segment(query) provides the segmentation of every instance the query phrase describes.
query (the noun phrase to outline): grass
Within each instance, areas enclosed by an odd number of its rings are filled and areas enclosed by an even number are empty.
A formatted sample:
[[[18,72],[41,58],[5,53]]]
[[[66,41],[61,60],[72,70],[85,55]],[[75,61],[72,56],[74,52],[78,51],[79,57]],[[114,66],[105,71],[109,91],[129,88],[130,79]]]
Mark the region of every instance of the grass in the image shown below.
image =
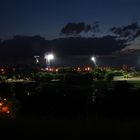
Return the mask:
[[[132,80],[130,81],[126,81],[131,84],[132,84],[137,87],[140,87],[140,80]]]
[[[123,78],[122,76],[118,76],[114,78],[114,81],[126,81],[131,84],[132,84],[136,87],[140,87],[140,77],[135,77],[127,78]]]

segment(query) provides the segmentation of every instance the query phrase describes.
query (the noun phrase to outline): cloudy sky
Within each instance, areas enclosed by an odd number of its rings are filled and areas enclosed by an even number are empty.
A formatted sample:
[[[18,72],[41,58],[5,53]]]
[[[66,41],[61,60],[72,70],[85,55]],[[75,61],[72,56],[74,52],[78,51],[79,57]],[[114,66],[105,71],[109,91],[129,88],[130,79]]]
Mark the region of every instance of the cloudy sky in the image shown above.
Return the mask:
[[[140,11],[140,0],[1,0],[0,3],[0,38],[5,39],[10,38],[14,35],[18,34],[25,35],[34,35],[38,34],[48,39],[53,39],[59,37],[60,30],[69,22],[82,22],[91,23],[95,21],[99,21],[102,33],[106,33],[110,27],[114,26],[125,25],[130,23],[136,20],[139,21],[140,17],[139,15]]]

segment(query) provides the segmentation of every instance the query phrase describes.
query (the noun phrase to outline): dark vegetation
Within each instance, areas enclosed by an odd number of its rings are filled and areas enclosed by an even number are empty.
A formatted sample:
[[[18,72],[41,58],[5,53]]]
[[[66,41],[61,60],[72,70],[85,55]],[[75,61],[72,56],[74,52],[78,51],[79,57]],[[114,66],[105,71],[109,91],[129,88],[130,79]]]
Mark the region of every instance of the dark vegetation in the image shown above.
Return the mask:
[[[97,69],[94,73],[83,73],[69,72],[63,73],[61,69],[60,73],[54,74],[40,73],[34,74],[33,78],[35,79],[35,82],[16,82],[6,83],[4,82],[0,83],[0,96],[3,98],[14,98],[21,102],[20,103],[21,109],[20,107],[19,113],[39,114],[56,115],[71,117],[77,116],[81,116],[85,118],[89,115],[101,114],[109,116],[112,115],[115,117],[123,117],[129,115],[135,115],[140,113],[139,108],[140,103],[139,102],[140,97],[139,92],[140,89],[135,87],[134,85],[129,83],[125,81],[112,81],[113,73],[110,72],[106,73],[103,71],[99,73]],[[104,79],[103,77],[104,74]]]
[[[14,108],[19,110],[10,110],[15,112],[16,115],[12,121],[6,118],[1,117],[0,121],[2,130],[8,132],[12,136],[20,138],[22,134],[23,138],[29,137],[33,138],[37,136],[40,138],[44,136],[45,138],[49,137],[54,138],[63,138],[69,136],[67,139],[79,139],[82,137],[88,139],[94,135],[94,138],[104,138],[107,136],[114,138],[115,133],[117,135],[116,140],[122,136],[129,137],[131,133],[128,134],[134,126],[138,126],[139,121],[135,122],[134,120],[138,120],[140,116],[140,112],[139,108],[140,104],[139,100],[140,98],[140,89],[129,83],[125,81],[114,81],[106,79],[106,72],[103,70],[96,70],[95,73],[90,73],[86,72],[82,73],[77,73],[71,69],[67,68],[66,69],[62,69],[57,73],[37,73],[32,74],[32,78],[36,81],[24,82],[12,82],[7,83],[4,81],[0,83],[0,97],[10,99],[14,104]],[[120,72],[115,72],[115,75],[121,75]]]

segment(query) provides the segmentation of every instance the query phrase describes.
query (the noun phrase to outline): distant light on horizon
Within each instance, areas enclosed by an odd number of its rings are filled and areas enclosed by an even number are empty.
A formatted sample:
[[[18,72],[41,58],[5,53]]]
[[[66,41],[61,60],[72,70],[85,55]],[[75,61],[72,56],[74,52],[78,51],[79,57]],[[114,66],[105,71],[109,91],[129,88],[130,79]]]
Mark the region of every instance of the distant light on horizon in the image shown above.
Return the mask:
[[[97,66],[96,59],[93,55],[93,57],[91,57],[91,59],[94,63],[96,68]]]
[[[93,62],[97,62],[96,61],[95,57],[91,57],[91,59]]]
[[[45,57],[44,58],[49,61],[49,60],[53,60],[54,59],[54,55],[52,54],[45,54]]]
[[[36,64],[40,63],[39,62],[39,57],[41,56],[34,56],[35,60],[36,60]]]
[[[46,59],[46,66],[47,64],[46,68],[50,68],[50,61],[54,59],[54,55],[51,53],[49,54],[45,54],[44,58]]]

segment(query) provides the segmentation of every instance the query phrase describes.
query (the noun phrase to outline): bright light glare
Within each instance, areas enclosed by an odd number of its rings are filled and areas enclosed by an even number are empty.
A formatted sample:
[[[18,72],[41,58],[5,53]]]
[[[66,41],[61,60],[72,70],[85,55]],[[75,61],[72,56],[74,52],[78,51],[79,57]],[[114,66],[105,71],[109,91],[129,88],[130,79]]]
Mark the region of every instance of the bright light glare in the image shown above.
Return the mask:
[[[95,57],[91,57],[91,60],[94,62],[96,62]]]
[[[54,59],[54,55],[52,54],[47,54],[46,56],[45,54],[45,59],[49,60],[53,60]]]
[[[99,66],[96,64],[96,58],[95,57],[91,57],[91,59],[94,63],[96,68],[97,67]]]
[[[39,60],[37,58],[36,63],[39,63]]]

